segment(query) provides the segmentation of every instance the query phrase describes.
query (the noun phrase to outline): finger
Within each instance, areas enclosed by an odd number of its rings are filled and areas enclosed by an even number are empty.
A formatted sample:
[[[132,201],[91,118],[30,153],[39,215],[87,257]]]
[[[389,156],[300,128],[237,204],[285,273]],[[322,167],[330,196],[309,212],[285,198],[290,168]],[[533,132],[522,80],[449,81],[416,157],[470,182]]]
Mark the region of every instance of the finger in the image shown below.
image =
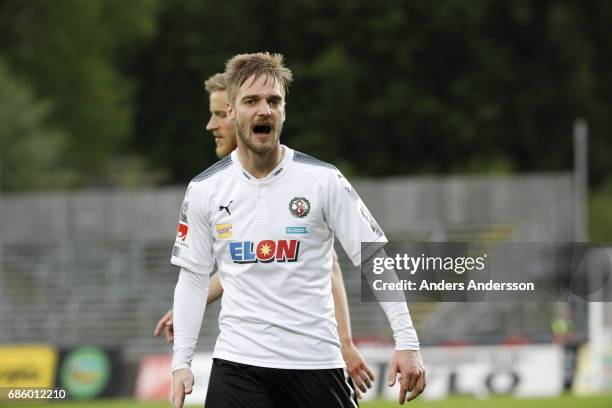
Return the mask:
[[[351,375],[351,378],[356,389],[366,392],[368,390],[367,389],[363,383],[363,382],[359,376],[360,375]]]
[[[177,388],[179,390],[175,390],[173,403],[173,407],[176,408],[182,408],[185,396],[183,389],[183,385],[179,384]]]
[[[183,381],[185,392],[185,394],[191,394],[192,390],[192,386],[193,384],[191,380],[189,379],[184,379]]]
[[[407,401],[410,401],[414,399],[422,393],[425,388],[425,380],[424,373],[420,376],[419,376],[414,389],[412,391],[410,395],[408,396]]]
[[[363,394],[356,388],[355,389],[355,394],[357,398],[357,399],[361,399],[363,398]]]
[[[364,370],[371,381],[374,381],[375,379],[375,377],[373,373],[368,366],[364,364]]]
[[[391,387],[395,384],[396,380],[397,372],[397,366],[394,362],[389,365],[388,379],[387,377],[388,382],[388,386]]]
[[[175,397],[174,404],[174,408],[182,408],[184,403],[185,394],[183,393],[181,393]]]
[[[168,343],[172,343],[173,341],[173,334],[166,326],[165,332],[165,336],[166,340]]]
[[[399,395],[399,404],[402,405],[404,404],[408,390],[406,385],[406,381],[404,381],[403,378],[400,382],[401,385]]]
[[[372,387],[372,383],[371,383],[370,379],[364,369],[360,373],[361,379],[362,379],[364,384],[368,389]]]
[[[182,408],[184,395],[182,393],[178,392],[176,392],[174,397],[173,404],[173,408]]]
[[[413,374],[410,374],[406,376],[407,382],[407,389],[410,391],[414,390],[416,385],[416,383],[419,378],[418,373],[417,375]]]
[[[164,320],[163,318],[158,321],[153,333],[154,338],[155,337],[158,337],[160,334],[163,328],[164,324]]]

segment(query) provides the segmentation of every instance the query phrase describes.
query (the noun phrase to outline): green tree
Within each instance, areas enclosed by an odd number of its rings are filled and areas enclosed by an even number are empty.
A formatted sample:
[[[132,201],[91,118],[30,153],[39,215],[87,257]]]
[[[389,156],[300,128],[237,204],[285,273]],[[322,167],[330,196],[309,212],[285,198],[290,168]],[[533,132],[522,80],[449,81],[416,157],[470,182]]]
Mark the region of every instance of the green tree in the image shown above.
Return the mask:
[[[206,98],[199,84],[207,76],[222,69],[224,60],[236,53],[266,50],[283,52],[296,77],[288,98],[288,116],[282,141],[358,174],[377,176],[401,174],[471,172],[552,171],[569,169],[572,164],[572,123],[578,115],[589,120],[592,132],[592,178],[597,184],[611,174],[606,155],[612,148],[610,111],[612,104],[612,7],[608,1],[568,2],[560,0],[467,2],[454,0],[426,1],[313,0],[275,4],[258,0],[233,2],[177,1],[165,2],[158,15],[158,31],[134,66],[142,85],[138,105],[135,146],[142,146],[158,166],[168,166],[172,181],[182,182],[213,160],[211,142],[203,129],[207,114]]]
[[[117,0],[93,0],[89,1],[71,0],[46,1],[42,0],[21,1],[17,0],[1,0],[0,5],[0,44],[2,52],[11,68],[29,81],[37,95],[52,102],[50,114],[52,122],[59,128],[65,130],[69,138],[64,159],[67,164],[78,173],[82,184],[99,184],[103,182],[113,159],[120,155],[131,133],[133,81],[122,72],[124,61],[138,44],[154,31],[155,0],[133,0],[128,3]]]
[[[49,118],[52,108],[50,103],[37,100],[30,86],[10,73],[5,64],[0,58],[0,118],[0,190],[5,191],[36,189],[51,189],[69,183],[74,176],[64,165],[61,160],[63,152],[66,147],[66,134],[49,125]]]

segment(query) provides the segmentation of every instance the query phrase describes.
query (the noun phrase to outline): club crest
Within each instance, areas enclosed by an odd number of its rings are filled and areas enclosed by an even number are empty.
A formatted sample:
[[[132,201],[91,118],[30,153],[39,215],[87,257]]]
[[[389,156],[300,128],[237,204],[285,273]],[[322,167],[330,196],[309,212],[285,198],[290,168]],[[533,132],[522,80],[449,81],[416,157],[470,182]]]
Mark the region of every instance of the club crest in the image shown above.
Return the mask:
[[[310,202],[306,198],[302,197],[296,197],[291,200],[289,204],[289,210],[293,216],[300,218],[304,218],[309,214],[310,210]]]

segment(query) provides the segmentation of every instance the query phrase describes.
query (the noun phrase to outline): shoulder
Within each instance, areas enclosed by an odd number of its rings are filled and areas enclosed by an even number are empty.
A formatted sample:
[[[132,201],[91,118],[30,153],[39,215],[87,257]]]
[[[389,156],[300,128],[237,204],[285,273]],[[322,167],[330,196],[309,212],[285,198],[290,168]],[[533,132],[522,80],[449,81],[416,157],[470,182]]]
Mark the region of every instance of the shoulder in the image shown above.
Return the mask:
[[[311,176],[321,182],[326,182],[340,174],[339,170],[334,165],[316,158],[307,154],[298,151],[294,151],[293,160],[293,167],[297,172]]]
[[[220,160],[193,178],[190,183],[191,184],[201,183],[206,180],[215,181],[213,180],[227,174],[233,163],[231,156],[230,154],[224,158]]]
[[[331,171],[338,172],[337,168],[333,165],[324,161],[318,159],[314,157],[296,150],[294,152],[293,159],[294,163],[298,166],[303,166],[304,168],[321,169],[327,169],[327,172]]]
[[[358,195],[348,181],[336,166],[301,152],[294,151],[294,157],[293,159],[296,164],[295,167],[300,168],[306,173],[313,175],[320,182],[335,189],[345,190],[353,200],[357,201],[361,200]]]
[[[218,186],[231,175],[232,160],[231,155],[228,155],[194,177],[189,183],[187,190],[187,196],[190,196],[199,200],[208,195]]]

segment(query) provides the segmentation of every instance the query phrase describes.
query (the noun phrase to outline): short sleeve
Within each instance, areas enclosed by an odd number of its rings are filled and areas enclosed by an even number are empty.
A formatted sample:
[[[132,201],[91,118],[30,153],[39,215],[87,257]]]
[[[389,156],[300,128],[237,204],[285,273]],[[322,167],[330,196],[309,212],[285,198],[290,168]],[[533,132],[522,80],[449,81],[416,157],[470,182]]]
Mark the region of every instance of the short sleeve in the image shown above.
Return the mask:
[[[196,273],[206,274],[210,274],[214,267],[213,242],[206,203],[205,193],[196,190],[196,185],[192,182],[188,187],[185,197],[181,206],[175,242],[172,253],[171,262],[172,264]]]
[[[384,233],[359,196],[345,177],[335,169],[328,180],[327,202],[325,216],[329,226],[356,267],[361,263],[361,242],[387,242]]]

